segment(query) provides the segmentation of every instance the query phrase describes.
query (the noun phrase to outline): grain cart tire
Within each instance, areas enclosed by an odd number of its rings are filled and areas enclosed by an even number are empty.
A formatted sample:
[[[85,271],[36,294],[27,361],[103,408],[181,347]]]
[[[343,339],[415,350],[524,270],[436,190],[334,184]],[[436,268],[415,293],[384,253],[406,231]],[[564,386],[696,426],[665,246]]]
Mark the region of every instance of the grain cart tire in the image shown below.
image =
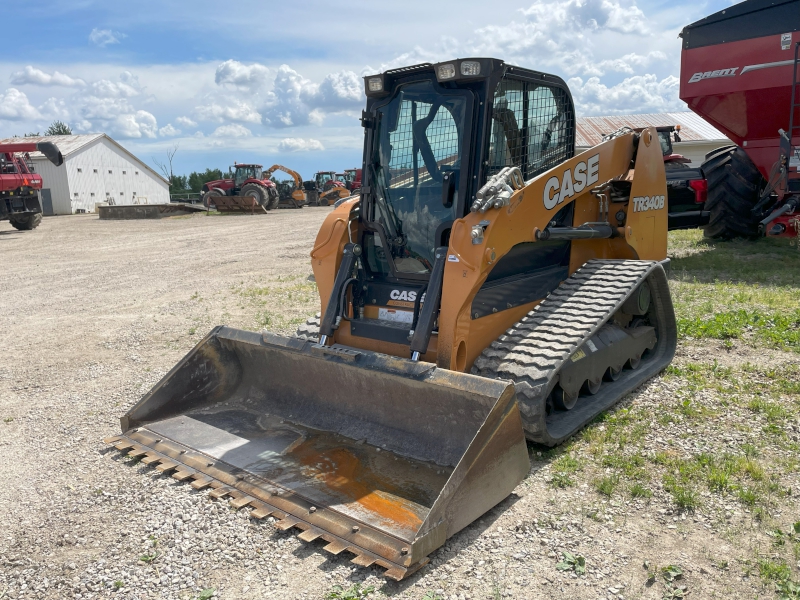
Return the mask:
[[[743,149],[736,146],[729,146],[714,151],[706,155],[706,159],[701,168],[708,182],[708,198],[704,207],[710,214],[708,223],[704,229],[704,237],[716,239],[731,239],[739,237],[754,238],[758,236],[758,221],[751,212],[759,197],[759,192],[763,185],[763,178]]]
[[[32,230],[39,226],[42,220],[42,213],[28,213],[22,215],[14,216],[9,219],[11,225],[18,230]]]
[[[242,196],[255,198],[259,206],[261,206],[267,209],[271,208],[270,204],[271,200],[269,195],[268,188],[259,184],[249,183],[242,186],[240,194]]]
[[[309,317],[304,324],[300,325],[295,333],[295,337],[306,340],[317,341],[319,336],[321,313],[317,313],[314,317]]]
[[[225,196],[224,191],[217,188],[213,188],[206,192],[203,196],[202,204],[209,210],[212,206],[216,206],[214,199],[220,197]]]

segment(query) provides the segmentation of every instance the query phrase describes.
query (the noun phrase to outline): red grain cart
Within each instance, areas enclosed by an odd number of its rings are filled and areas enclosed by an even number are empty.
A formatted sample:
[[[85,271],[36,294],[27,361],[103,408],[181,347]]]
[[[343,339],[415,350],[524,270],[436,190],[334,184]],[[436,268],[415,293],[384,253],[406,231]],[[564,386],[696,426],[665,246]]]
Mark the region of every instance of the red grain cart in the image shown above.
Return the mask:
[[[0,144],[0,220],[8,220],[12,226],[19,230],[32,230],[40,224],[42,217],[42,206],[40,194],[43,184],[41,176],[35,173],[28,153],[38,151],[45,155],[56,166],[63,164],[63,158],[57,147],[51,142],[21,142]]]

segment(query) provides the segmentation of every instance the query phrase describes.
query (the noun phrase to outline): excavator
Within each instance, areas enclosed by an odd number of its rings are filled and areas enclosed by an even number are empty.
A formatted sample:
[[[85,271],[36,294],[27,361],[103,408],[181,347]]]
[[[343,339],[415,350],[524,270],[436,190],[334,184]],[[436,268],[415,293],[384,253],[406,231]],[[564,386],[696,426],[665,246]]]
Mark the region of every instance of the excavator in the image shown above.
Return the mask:
[[[122,431],[105,442],[217,498],[229,498],[234,508],[249,507],[251,518],[275,517],[278,530],[298,529],[302,541],[323,540],[326,552],[351,552],[355,565],[383,567],[386,577],[400,580],[419,570],[445,541],[506,498],[530,472],[527,441],[554,447],[669,365],[676,349],[676,323],[666,275],[667,215],[664,161],[656,129],[616,132],[583,154],[574,155],[575,111],[569,88],[561,78],[489,58],[469,58],[390,70],[365,78],[363,182],[358,194],[329,212],[309,254],[320,297],[321,314],[290,337],[217,326],[120,420]]]
[[[280,200],[278,206],[280,208],[301,208],[308,203],[307,195],[303,190],[303,184],[302,177],[297,172],[279,164],[275,164],[263,172],[263,179],[270,179],[275,171],[282,171],[291,176],[294,181],[294,189],[290,191],[286,189],[286,193],[282,193],[279,185],[279,192]]]

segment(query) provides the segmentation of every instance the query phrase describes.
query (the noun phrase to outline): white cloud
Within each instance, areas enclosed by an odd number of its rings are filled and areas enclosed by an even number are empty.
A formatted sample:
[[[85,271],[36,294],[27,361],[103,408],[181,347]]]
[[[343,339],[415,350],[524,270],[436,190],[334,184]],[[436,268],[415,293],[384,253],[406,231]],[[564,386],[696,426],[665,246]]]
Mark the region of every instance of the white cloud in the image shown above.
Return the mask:
[[[320,151],[325,149],[322,143],[318,140],[314,139],[292,138],[284,138],[279,143],[278,150],[282,152],[297,152]]]
[[[602,75],[606,70],[617,70],[631,73],[630,64],[636,62],[638,55],[629,53],[626,61],[608,63],[602,66],[593,54],[594,43],[597,39],[606,45],[610,39],[636,35],[642,38],[649,31],[644,13],[635,4],[625,5],[616,0],[543,0],[519,11],[523,18],[517,18],[502,26],[492,25],[476,30],[474,39],[465,45],[471,55],[501,56],[509,63],[536,68],[554,68],[570,74]]]
[[[94,96],[105,98],[129,98],[140,95],[142,90],[137,77],[128,71],[124,71],[120,76],[118,82],[114,82],[104,79],[98,81],[91,84],[91,90]]]
[[[618,84],[608,87],[596,77],[589,78],[585,83],[578,76],[568,81],[578,112],[583,115],[607,115],[651,112],[655,113],[685,110],[685,104],[678,98],[679,82],[678,77],[670,76],[660,80],[653,73],[626,78]]]
[[[328,111],[343,110],[350,110],[360,107],[364,101],[362,80],[352,71],[343,71],[327,75],[323,80],[313,101],[315,106]]]
[[[330,74],[324,78],[321,84],[316,84],[285,64],[279,67],[275,78],[273,88],[268,94],[262,113],[265,124],[280,128],[311,124],[316,125],[321,124],[326,113],[332,113],[358,109],[363,103],[362,85],[357,75],[351,71],[344,71]]]
[[[196,122],[189,118],[184,116],[180,116],[175,120],[177,124],[186,127],[192,128],[197,126]]]
[[[69,87],[82,87],[86,85],[84,80],[77,78],[73,78],[65,74],[55,71],[52,75],[41,70],[28,65],[21,71],[16,72],[11,75],[11,84],[22,85],[58,86]]]
[[[231,124],[229,125],[224,125],[219,127],[211,134],[213,137],[230,138],[240,138],[252,136],[252,132],[244,126],[237,124]]]
[[[19,121],[36,119],[41,118],[41,114],[35,107],[31,105],[26,95],[22,92],[15,88],[8,88],[4,94],[0,92],[0,120]]]
[[[93,28],[89,36],[89,41],[97,46],[104,47],[111,44],[117,44],[127,36],[120,32],[113,31],[109,29],[103,29]]]
[[[150,112],[139,110],[134,113],[122,114],[112,121],[108,122],[105,130],[115,136],[122,138],[156,138],[158,130],[156,119]]]
[[[608,71],[613,71],[631,74],[635,73],[636,68],[641,68],[649,65],[654,62],[667,60],[666,54],[660,51],[652,51],[645,55],[633,53],[627,54],[619,58],[602,60],[598,63],[596,71],[590,74],[601,75]]]
[[[227,60],[219,65],[216,70],[215,77],[215,83],[218,85],[229,85],[250,90],[259,88],[265,85],[269,82],[269,77],[270,69],[263,65],[256,63],[246,65],[240,62],[233,60]]]
[[[181,130],[176,128],[171,124],[167,124],[167,125],[159,129],[158,132],[162,137],[174,137],[181,134]]]
[[[260,113],[245,102],[231,99],[229,104],[223,105],[213,102],[209,104],[196,107],[194,111],[199,120],[220,122],[229,121],[236,121],[248,123],[261,123],[261,117]]]

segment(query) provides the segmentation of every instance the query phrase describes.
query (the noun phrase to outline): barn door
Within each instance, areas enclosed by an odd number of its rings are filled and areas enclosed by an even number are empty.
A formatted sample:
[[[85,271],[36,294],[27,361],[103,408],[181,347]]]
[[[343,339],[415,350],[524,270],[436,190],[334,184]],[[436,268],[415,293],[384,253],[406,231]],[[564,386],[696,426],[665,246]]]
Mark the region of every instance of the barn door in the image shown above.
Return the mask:
[[[54,213],[51,192],[50,188],[46,188],[41,190],[40,194],[42,204],[43,216],[54,216]]]

